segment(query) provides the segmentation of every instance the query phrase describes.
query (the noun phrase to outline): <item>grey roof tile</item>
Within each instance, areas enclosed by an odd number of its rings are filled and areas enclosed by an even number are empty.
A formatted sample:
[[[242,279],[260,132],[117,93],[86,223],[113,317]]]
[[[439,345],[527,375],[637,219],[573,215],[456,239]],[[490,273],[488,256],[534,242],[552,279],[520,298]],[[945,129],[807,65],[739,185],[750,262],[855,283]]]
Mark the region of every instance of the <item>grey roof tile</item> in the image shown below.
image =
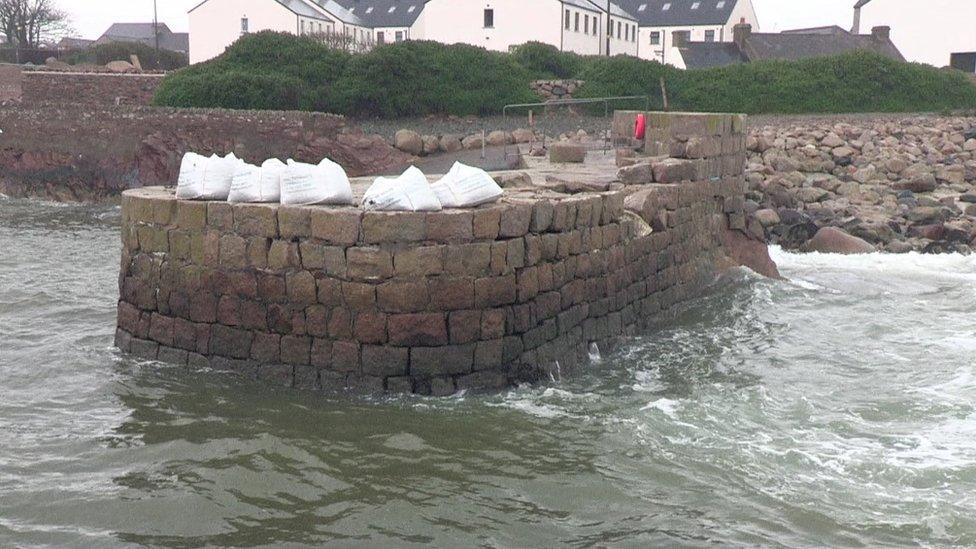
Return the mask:
[[[623,9],[636,17],[642,27],[659,27],[721,25],[728,23],[732,12],[739,0],[615,0]]]

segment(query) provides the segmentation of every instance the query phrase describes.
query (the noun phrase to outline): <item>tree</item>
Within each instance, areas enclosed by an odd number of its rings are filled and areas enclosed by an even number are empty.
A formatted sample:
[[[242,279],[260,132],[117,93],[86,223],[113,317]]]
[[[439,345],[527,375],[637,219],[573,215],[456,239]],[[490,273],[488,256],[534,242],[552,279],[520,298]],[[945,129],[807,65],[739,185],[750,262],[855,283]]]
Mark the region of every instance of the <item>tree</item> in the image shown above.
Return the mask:
[[[0,30],[6,37],[8,43],[24,48],[38,48],[44,40],[63,34],[68,31],[67,20],[67,14],[56,7],[53,0],[0,0]]]

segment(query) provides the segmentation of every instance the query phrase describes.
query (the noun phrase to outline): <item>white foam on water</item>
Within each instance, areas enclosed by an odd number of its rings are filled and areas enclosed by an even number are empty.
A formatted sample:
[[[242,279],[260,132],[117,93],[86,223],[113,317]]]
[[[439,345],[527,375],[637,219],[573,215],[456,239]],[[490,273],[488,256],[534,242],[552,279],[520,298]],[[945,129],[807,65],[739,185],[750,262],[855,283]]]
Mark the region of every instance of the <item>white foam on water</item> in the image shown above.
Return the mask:
[[[651,402],[641,408],[641,411],[656,410],[673,419],[677,419],[676,413],[681,405],[681,401],[671,399],[663,398]]]

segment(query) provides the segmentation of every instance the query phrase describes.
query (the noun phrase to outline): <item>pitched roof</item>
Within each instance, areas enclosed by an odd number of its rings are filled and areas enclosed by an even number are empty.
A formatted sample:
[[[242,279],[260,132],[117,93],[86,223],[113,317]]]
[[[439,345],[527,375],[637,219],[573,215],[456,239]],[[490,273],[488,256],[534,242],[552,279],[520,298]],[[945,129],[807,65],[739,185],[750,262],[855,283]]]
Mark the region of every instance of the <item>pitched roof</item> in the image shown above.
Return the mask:
[[[102,38],[110,38],[119,41],[125,40],[138,41],[151,39],[155,40],[155,23],[116,23],[112,25],[103,33]],[[159,23],[158,28],[160,35],[171,33],[169,27],[164,23]]]
[[[686,42],[684,46],[679,48],[687,69],[706,68],[770,59],[793,60],[834,55],[856,50],[868,50],[901,61],[905,60],[895,45],[889,39],[880,39],[870,35],[855,35],[842,29],[838,32],[821,32],[820,28],[807,33],[791,32],[777,34],[751,33],[743,43]]]
[[[685,46],[678,48],[687,69],[701,69],[740,64],[749,62],[735,43],[717,42],[688,42]]]
[[[367,26],[363,20],[343,6],[339,4],[334,0],[309,0],[323,9],[334,17],[345,23],[363,27]]]
[[[750,35],[746,42],[744,50],[749,59],[753,61],[768,59],[781,59],[792,60],[833,55],[855,50],[869,50],[902,61],[906,60],[890,40],[879,40],[869,35],[857,35],[846,32],[835,34],[773,34],[755,33]]]
[[[663,27],[684,26],[725,25],[731,17],[732,12],[739,0],[615,0],[623,9],[636,17],[641,27]]]
[[[361,21],[360,25],[373,28],[398,27],[411,27],[424,8],[426,0],[332,0],[337,4],[347,10],[354,15]],[[321,0],[312,0],[321,6],[325,3]]]
[[[599,13],[603,13],[607,12],[605,0],[602,2],[599,0],[560,0],[561,3],[571,5],[583,9]],[[613,16],[636,21],[638,20],[636,16],[621,7],[619,0],[610,1],[610,11]]]

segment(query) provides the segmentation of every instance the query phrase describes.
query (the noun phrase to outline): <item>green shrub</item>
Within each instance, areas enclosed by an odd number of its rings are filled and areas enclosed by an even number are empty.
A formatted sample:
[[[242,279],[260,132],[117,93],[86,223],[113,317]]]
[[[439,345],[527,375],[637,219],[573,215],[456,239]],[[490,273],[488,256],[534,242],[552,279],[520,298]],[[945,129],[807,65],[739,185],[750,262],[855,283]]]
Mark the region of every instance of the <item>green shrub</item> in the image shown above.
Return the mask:
[[[529,42],[515,48],[512,54],[515,61],[530,72],[533,79],[577,79],[586,61],[585,57],[573,53],[561,51],[554,46],[538,42]]]
[[[774,113],[826,113],[935,111],[976,106],[976,87],[969,85],[963,76],[925,65],[904,63],[868,51],[855,51],[839,55],[792,61],[767,61],[709,69],[683,71],[651,62],[622,58],[590,63],[581,76],[585,82],[578,95],[591,97],[646,94],[660,98],[660,77],[665,78],[671,109],[711,112]]]
[[[168,50],[160,49],[158,53],[154,47],[138,42],[111,42],[93,46],[86,50],[77,52],[67,58],[68,64],[91,64],[104,65],[113,61],[130,61],[132,55],[137,55],[144,69],[176,70],[188,65],[188,60],[186,55]]]
[[[498,114],[506,104],[539,101],[530,90],[530,81],[542,78],[578,78],[585,82],[576,97],[650,96],[649,109],[662,109],[660,82],[665,79],[671,110],[758,113],[810,113],[938,111],[976,107],[976,88],[963,74],[916,64],[902,63],[870,52],[852,52],[841,55],[794,61],[768,61],[712,69],[684,71],[655,62],[624,56],[580,56],[538,43],[528,43],[507,54],[467,45],[448,45],[424,41],[409,41],[379,46],[367,53],[352,54],[329,47],[313,38],[280,33],[263,32],[245,36],[213,60],[174,72],[165,79],[153,100],[158,105],[247,109],[312,110],[367,117],[393,117],[435,114],[476,115]],[[610,108],[644,108],[644,101],[613,102]],[[603,113],[602,103],[592,111]]]
[[[511,56],[468,45],[446,45],[427,41],[408,41],[380,46],[368,53],[352,57],[343,76],[335,84],[336,106],[340,112],[353,115],[389,117],[449,113],[459,115],[497,114],[505,104],[536,100],[529,87],[531,78],[526,70],[515,63]]]

